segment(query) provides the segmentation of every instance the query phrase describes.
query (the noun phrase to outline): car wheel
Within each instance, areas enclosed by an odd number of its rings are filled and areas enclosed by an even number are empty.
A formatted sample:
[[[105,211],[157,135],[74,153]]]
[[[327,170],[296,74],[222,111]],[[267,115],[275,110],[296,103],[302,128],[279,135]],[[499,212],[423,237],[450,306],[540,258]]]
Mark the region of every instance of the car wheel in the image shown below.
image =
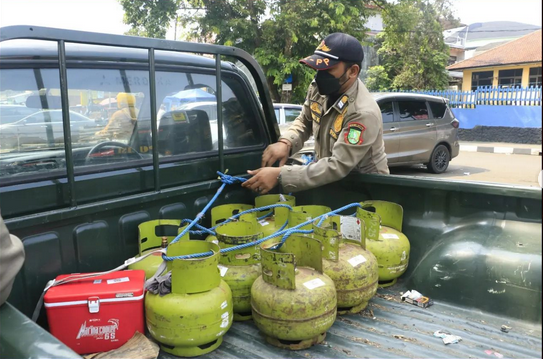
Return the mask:
[[[433,152],[431,156],[430,161],[427,165],[429,172],[435,173],[437,174],[445,172],[447,170],[450,160],[450,152],[445,145],[437,145]]]

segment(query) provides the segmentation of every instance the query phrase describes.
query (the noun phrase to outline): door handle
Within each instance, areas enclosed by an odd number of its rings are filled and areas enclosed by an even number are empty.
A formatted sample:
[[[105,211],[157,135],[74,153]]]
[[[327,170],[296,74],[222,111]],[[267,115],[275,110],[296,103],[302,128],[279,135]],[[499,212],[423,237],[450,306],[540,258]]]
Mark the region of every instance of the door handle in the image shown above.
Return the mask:
[[[434,125],[434,123],[426,123],[426,127],[430,127]]]
[[[398,128],[394,127],[391,127],[390,130],[392,132],[396,131]]]

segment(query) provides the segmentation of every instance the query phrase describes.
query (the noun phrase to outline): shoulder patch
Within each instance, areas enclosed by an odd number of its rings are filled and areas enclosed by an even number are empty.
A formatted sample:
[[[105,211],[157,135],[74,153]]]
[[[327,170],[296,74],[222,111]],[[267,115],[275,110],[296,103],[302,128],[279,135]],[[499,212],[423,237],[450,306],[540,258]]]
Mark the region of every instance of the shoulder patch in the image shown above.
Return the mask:
[[[348,125],[344,137],[345,143],[351,144],[354,145],[361,145],[363,142],[363,132],[366,130],[365,126],[361,124],[356,122],[353,122]]]

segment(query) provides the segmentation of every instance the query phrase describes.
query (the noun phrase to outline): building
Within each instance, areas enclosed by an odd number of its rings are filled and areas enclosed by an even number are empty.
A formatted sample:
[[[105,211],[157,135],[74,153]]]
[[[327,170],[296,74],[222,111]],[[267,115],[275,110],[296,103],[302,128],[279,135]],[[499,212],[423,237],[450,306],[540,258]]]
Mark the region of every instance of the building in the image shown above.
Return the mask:
[[[471,58],[479,53],[490,49],[521,37],[540,29],[541,27],[533,25],[515,22],[505,21],[496,21],[494,22],[476,23],[447,30],[443,32],[445,43],[450,47],[450,54],[449,65]]]
[[[454,64],[447,67],[449,71],[463,71],[463,80],[462,87],[463,91],[475,90],[478,86],[488,86],[505,88],[508,87],[514,87],[541,86],[542,82],[542,31],[538,30],[515,40],[500,45],[482,53]]]

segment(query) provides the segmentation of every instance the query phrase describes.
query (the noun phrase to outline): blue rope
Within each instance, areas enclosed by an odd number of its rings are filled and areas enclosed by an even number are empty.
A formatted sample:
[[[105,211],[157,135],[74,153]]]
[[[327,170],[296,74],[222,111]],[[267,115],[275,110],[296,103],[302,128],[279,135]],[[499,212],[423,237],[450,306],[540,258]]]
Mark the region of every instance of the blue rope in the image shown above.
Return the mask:
[[[260,217],[258,217],[258,219],[259,221],[264,219],[273,215],[273,212],[269,212],[269,213]]]
[[[274,205],[263,206],[258,208],[254,208],[246,210],[235,215],[220,223],[215,226],[210,228],[210,230],[214,230],[218,227],[225,224],[233,221],[245,214],[263,211],[281,207],[286,208],[287,208],[292,211],[292,207],[288,205],[284,204],[272,204]],[[269,213],[273,215],[273,212]],[[258,218],[259,220],[262,218]]]
[[[219,174],[219,179],[223,182],[212,199],[208,203],[201,212],[198,213],[195,218],[185,229],[172,240],[170,244],[176,243],[181,238],[195,225],[199,222],[204,215],[213,204],[223,190],[227,184],[233,184],[237,182],[243,182],[247,180],[241,177],[237,177],[224,174],[218,171],[217,172],[218,176]]]
[[[221,249],[220,252],[224,253],[246,248],[260,244],[268,240],[276,237],[283,236],[281,242],[275,245],[273,249],[279,249],[290,235],[295,233],[308,234],[312,233],[314,230],[304,230],[298,229],[304,226],[313,223],[316,219],[320,219],[318,226],[320,226],[325,219],[332,215],[340,213],[350,208],[362,206],[358,203],[352,203],[325,214],[318,216],[289,229],[284,230],[288,221],[284,224],[280,230],[267,237],[261,239],[253,242],[247,243],[237,246]],[[213,254],[212,250],[204,253],[199,253],[172,257],[166,256],[164,253],[162,256],[165,261],[172,261],[178,259],[186,259],[207,257]],[[278,205],[281,206],[289,206],[287,205]]]

